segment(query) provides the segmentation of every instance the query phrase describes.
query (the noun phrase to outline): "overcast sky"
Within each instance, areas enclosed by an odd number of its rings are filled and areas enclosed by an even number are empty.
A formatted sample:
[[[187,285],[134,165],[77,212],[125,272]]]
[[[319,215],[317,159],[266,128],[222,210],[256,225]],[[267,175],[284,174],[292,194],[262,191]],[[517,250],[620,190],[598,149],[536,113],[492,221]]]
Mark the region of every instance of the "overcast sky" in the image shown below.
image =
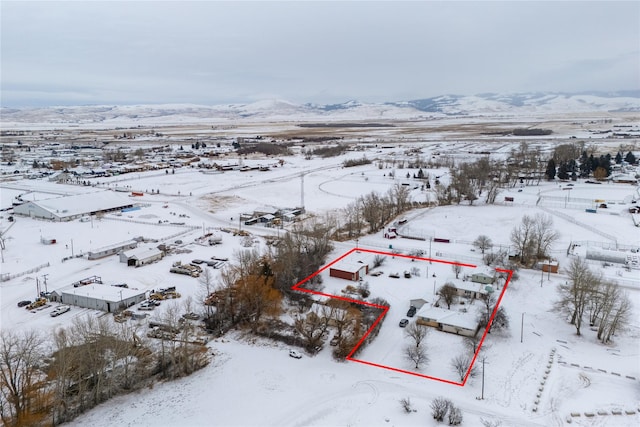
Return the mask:
[[[16,2],[1,0],[1,106],[169,103],[225,104],[250,102],[266,99],[281,99],[299,103],[334,103],[354,99],[367,102],[410,100],[446,94],[468,95],[489,92],[554,91],[572,92],[640,89],[640,2],[396,2],[242,2],[186,1],[94,2]]]

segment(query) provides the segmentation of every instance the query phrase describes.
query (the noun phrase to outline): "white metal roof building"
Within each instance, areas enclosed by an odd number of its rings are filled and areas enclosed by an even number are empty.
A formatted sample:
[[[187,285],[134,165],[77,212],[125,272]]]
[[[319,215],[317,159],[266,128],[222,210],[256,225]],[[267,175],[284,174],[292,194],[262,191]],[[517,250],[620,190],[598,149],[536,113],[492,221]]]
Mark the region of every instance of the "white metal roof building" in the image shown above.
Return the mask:
[[[101,284],[91,284],[86,286],[74,287],[70,287],[63,289],[54,291],[57,297],[61,303],[108,312],[115,312],[133,305],[146,299],[145,291],[131,289]]]
[[[48,219],[55,221],[69,221],[83,216],[119,210],[133,206],[132,201],[127,198],[115,193],[111,191],[106,190],[83,194],[60,197],[37,201],[29,201],[14,207],[14,214],[37,218]]]
[[[162,251],[155,247],[143,246],[145,247],[140,247],[126,251],[120,252],[119,256],[120,258],[120,262],[125,263],[129,266],[134,266],[136,267],[151,263],[157,260],[162,259],[163,255]]]

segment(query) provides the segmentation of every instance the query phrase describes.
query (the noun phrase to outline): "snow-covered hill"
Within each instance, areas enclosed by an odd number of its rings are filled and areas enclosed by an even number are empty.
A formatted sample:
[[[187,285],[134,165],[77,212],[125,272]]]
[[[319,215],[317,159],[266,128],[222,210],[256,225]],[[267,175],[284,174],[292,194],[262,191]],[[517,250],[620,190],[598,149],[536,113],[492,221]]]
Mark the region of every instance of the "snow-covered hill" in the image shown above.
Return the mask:
[[[116,125],[120,123],[175,124],[235,120],[312,121],[355,120],[414,119],[449,116],[510,115],[508,116],[594,112],[622,112],[629,111],[640,112],[640,91],[624,91],[626,92],[583,94],[545,93],[484,94],[469,96],[446,95],[430,98],[396,102],[378,103],[364,103],[352,100],[344,103],[326,105],[308,104],[296,104],[282,100],[267,100],[246,104],[233,104],[209,106],[188,104],[105,106],[86,106],[31,108],[1,108],[0,122],[4,124],[16,123],[87,124]]]

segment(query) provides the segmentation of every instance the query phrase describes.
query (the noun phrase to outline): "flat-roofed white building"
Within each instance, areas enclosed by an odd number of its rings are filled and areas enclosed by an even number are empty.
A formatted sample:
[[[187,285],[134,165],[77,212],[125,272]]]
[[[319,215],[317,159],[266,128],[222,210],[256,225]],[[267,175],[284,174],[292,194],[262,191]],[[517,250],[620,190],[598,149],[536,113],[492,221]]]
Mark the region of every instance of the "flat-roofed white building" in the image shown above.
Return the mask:
[[[136,290],[125,288],[101,284],[90,284],[90,285],[75,287],[70,287],[53,291],[51,295],[52,300],[60,302],[64,304],[110,312],[116,312],[131,306],[146,299],[145,291]]]
[[[47,219],[55,221],[68,221],[90,215],[95,215],[99,213],[106,213],[132,207],[133,205],[132,201],[127,198],[108,190],[83,194],[59,197],[37,201],[29,201],[14,207],[14,214],[36,218]]]

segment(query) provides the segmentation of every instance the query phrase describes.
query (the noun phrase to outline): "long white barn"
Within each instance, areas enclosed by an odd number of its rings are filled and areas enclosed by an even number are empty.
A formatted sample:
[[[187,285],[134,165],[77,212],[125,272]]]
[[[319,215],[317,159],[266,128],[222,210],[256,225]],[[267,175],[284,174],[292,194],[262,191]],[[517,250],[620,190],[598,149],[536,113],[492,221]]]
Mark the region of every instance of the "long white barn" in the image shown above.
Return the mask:
[[[132,201],[127,198],[115,193],[111,191],[106,190],[91,193],[47,199],[39,201],[29,201],[21,204],[13,208],[14,214],[36,218],[47,219],[55,221],[69,221],[80,217],[121,210],[133,206]]]

